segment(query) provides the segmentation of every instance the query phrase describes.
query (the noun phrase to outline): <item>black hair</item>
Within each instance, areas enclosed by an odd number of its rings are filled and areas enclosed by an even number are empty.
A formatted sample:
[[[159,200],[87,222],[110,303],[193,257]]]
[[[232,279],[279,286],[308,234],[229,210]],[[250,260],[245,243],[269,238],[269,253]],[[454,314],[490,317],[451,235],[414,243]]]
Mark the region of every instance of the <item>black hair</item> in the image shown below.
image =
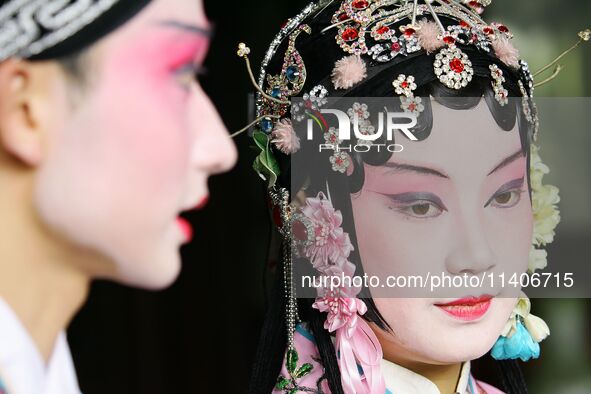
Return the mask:
[[[87,82],[88,70],[88,50],[87,49],[74,52],[56,59],[55,60],[66,74],[70,81],[80,86],[85,86]]]
[[[413,75],[418,86],[414,96],[422,97],[425,109],[418,118],[419,122],[412,131],[421,140],[428,138],[434,122],[431,104],[431,99],[448,108],[456,110],[466,110],[474,107],[484,100],[501,132],[508,132],[518,126],[522,149],[529,169],[529,150],[532,127],[524,115],[518,81],[523,81],[519,72],[507,66],[489,53],[467,46],[458,45],[469,57],[474,67],[474,79],[465,87],[458,90],[449,88],[440,83],[433,71],[434,54],[416,53],[385,65],[371,63],[372,68],[367,78],[357,86],[344,92],[331,92],[330,96],[353,97],[395,97],[391,82],[397,74]],[[352,173],[348,175],[333,171],[329,163],[329,153],[317,155],[305,163],[298,163],[298,171],[291,171],[291,157],[275,151],[282,172],[277,182],[289,190],[299,190],[305,183],[307,195],[315,195],[329,185],[334,207],[342,213],[344,231],[348,233],[354,248],[349,259],[353,262],[360,262],[350,195],[359,191],[364,184],[364,164],[375,166],[383,165],[393,154],[384,149],[380,152],[351,154],[354,165]],[[277,275],[277,285],[268,310],[255,359],[255,364],[250,387],[251,393],[268,393],[272,391],[279,375],[286,346],[285,305],[282,276],[280,270]],[[306,85],[307,89],[319,84],[330,85],[330,66],[343,56],[343,52],[334,42],[334,33],[314,33],[296,46],[307,66],[308,75]],[[337,361],[331,335],[322,325],[326,315],[311,307],[313,300],[299,299],[298,304],[301,320],[308,322],[320,354],[329,388],[333,394],[343,393]],[[495,361],[506,394],[527,394],[526,384],[517,360]],[[502,70],[506,80],[504,86],[512,97],[508,105],[502,106],[497,102],[491,83],[490,64],[495,64]],[[366,304],[368,309],[362,318],[385,330],[391,330],[377,308],[367,289],[363,289],[359,296]],[[321,14],[305,22],[312,27],[313,32],[320,32],[331,22],[327,20],[336,10],[337,2]],[[279,69],[284,56],[276,55],[269,65],[269,69]],[[302,137],[302,144],[311,144],[317,147],[321,136],[315,136],[316,140],[308,141]],[[443,24],[447,26],[458,22],[444,17]],[[363,275],[363,266],[357,264],[357,275]]]

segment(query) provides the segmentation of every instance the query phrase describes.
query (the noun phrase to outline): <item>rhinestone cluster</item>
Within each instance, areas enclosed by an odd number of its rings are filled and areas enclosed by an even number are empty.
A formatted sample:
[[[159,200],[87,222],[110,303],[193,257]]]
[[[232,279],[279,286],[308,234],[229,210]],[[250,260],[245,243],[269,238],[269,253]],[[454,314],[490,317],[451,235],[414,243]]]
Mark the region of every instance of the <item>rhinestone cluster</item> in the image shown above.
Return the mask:
[[[471,61],[465,53],[455,46],[441,49],[439,53],[435,56],[434,67],[434,71],[440,82],[450,88],[457,89],[467,86],[472,79],[474,72]]]

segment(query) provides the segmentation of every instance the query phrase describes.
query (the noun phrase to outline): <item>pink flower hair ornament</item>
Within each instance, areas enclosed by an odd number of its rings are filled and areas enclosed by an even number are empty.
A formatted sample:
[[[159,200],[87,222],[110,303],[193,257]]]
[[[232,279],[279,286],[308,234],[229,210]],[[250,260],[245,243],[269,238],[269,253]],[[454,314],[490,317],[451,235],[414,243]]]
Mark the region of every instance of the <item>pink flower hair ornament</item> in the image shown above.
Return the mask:
[[[352,285],[356,266],[347,259],[354,248],[347,233],[342,230],[342,213],[335,208],[322,192],[315,197],[307,198],[305,204],[300,210],[299,222],[306,224],[302,228],[309,233],[304,239],[312,240],[302,248],[305,255],[322,276],[336,279],[340,285],[333,287],[331,279],[324,283],[330,283],[330,287],[318,287],[318,295],[312,307],[328,314],[323,328],[335,333],[335,349],[341,374],[341,381],[344,391],[348,393],[380,393],[385,391],[385,382],[379,365],[383,355],[380,343],[369,325],[361,316],[366,313],[367,307],[363,301],[357,298],[360,289]]]
[[[313,241],[304,247],[304,254],[311,262],[315,269],[321,270],[326,267],[348,257],[353,248],[352,244],[347,233],[342,230],[342,216],[341,212],[334,209],[331,203],[323,193],[319,193],[317,198],[307,198],[306,203],[301,209],[301,213],[304,219],[311,223],[314,233],[312,237]]]

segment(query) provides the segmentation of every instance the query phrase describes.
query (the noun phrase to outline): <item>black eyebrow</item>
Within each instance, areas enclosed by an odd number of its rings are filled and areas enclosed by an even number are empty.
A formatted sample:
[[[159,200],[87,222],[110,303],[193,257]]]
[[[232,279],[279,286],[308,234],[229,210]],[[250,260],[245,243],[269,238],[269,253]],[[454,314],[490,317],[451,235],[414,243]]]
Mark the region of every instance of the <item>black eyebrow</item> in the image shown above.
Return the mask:
[[[213,30],[210,26],[208,28],[195,25],[188,24],[183,22],[172,20],[166,20],[158,23],[164,26],[171,27],[183,30],[210,38],[213,34]]]
[[[524,152],[520,148],[519,150],[501,161],[494,169],[487,174],[487,176],[488,176],[499,170],[504,167],[505,167],[511,163],[519,158],[524,156]]]
[[[450,177],[436,170],[427,167],[417,166],[406,164],[388,162],[384,164],[384,167],[392,169],[394,173],[398,171],[403,172],[410,171],[425,175],[432,175],[443,178],[448,179]]]

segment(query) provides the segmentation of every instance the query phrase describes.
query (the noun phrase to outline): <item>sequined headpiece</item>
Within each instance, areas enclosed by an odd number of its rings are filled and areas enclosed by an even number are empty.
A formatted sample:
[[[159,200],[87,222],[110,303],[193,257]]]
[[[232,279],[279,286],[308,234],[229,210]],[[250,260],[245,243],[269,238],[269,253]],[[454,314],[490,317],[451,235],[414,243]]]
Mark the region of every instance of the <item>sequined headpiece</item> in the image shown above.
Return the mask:
[[[364,80],[373,68],[389,64],[399,64],[422,53],[434,54],[433,71],[438,80],[449,88],[462,89],[470,83],[474,74],[474,69],[468,51],[476,50],[490,55],[492,59],[518,75],[518,82],[523,98],[523,109],[533,126],[533,136],[535,140],[539,126],[533,95],[534,87],[555,78],[561,68],[557,63],[566,52],[541,70],[536,75],[556,65],[554,75],[536,84],[526,61],[519,59],[519,54],[511,42],[513,35],[507,26],[498,22],[488,23],[479,16],[492,0],[469,1],[465,0],[348,0],[342,2],[324,1],[310,4],[299,14],[290,20],[273,40],[262,62],[257,82],[250,74],[258,90],[257,111],[258,119],[241,132],[257,123],[260,131],[270,135],[280,118],[287,115],[290,108],[290,98],[299,95],[305,85],[307,74],[305,62],[298,51],[296,42],[301,34],[334,35],[336,43],[347,56],[336,63],[332,73],[332,86],[316,86],[303,95],[304,99],[311,99],[312,103],[327,97],[344,95],[338,91],[351,89]],[[341,4],[331,17],[331,24],[313,33],[306,22],[334,4]],[[489,70],[497,100],[502,104],[510,93],[503,87],[504,79],[508,77],[498,66]],[[287,38],[288,42],[280,74],[268,76],[268,67],[275,54]],[[247,59],[250,49],[244,44],[240,44],[238,55]],[[590,39],[591,32],[586,30],[579,33],[579,43]],[[287,137],[283,135],[274,141],[284,141]],[[410,102],[411,108],[418,106]]]

